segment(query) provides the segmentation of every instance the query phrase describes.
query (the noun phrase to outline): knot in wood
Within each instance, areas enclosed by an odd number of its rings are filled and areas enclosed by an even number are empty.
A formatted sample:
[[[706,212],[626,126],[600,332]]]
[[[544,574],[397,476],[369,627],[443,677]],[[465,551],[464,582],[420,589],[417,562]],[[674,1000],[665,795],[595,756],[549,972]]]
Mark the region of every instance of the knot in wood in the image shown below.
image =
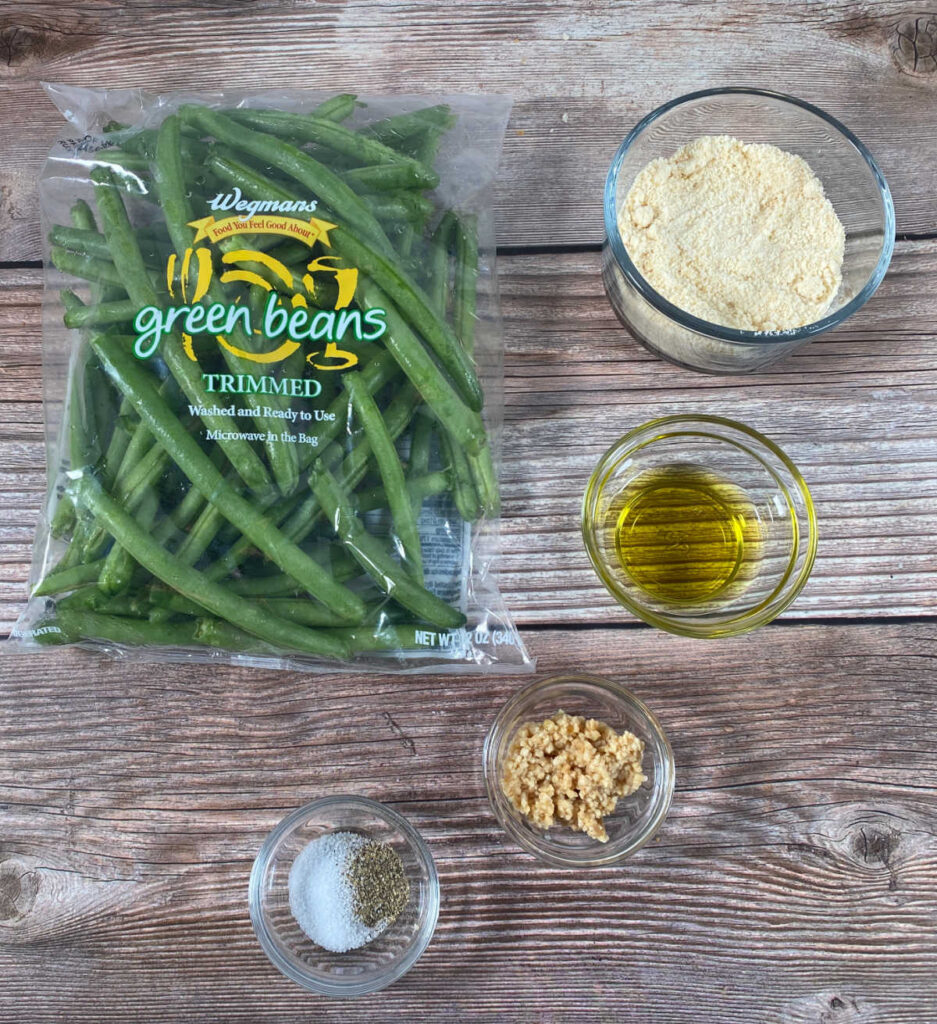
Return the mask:
[[[852,837],[852,847],[855,858],[868,865],[889,867],[894,853],[900,842],[900,833],[886,826],[862,824]]]
[[[82,49],[96,40],[99,34],[97,30],[87,31],[86,26],[90,19],[75,15],[72,9],[60,8],[54,24],[18,10],[14,18],[0,16],[0,76],[18,77],[27,73],[36,65]],[[17,5],[6,5],[13,8]]]
[[[14,859],[8,859],[0,862],[0,923],[10,923],[20,920],[28,914],[35,902],[39,889],[39,875]]]
[[[904,19],[895,28],[892,40],[892,54],[899,69],[909,74],[923,76],[937,73],[937,12]]]

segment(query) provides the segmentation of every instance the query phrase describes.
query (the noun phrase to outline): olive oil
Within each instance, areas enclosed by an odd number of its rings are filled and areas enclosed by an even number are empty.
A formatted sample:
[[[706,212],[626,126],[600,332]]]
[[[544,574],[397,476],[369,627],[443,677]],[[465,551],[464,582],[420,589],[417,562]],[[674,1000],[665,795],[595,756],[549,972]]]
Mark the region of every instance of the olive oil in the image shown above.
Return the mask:
[[[623,572],[645,593],[663,603],[682,605],[723,600],[736,596],[754,578],[762,552],[764,539],[761,520],[749,496],[742,489],[703,466],[686,463],[677,463],[646,470],[628,485],[613,504],[615,549]]]

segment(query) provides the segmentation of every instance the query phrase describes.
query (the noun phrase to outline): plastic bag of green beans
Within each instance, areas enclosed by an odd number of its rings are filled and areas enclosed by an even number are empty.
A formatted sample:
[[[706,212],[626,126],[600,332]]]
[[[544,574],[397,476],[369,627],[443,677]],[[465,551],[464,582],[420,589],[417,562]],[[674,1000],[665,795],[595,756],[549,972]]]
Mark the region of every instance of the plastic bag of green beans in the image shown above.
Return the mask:
[[[50,85],[47,92],[72,125],[51,151],[40,185],[45,254],[44,365],[50,490],[35,545],[30,598],[13,635],[30,647],[74,643],[122,656],[257,663],[295,669],[367,668],[380,671],[529,670],[533,667],[492,578],[499,510],[497,477],[502,357],[490,200],[510,104],[501,97],[383,98],[291,92],[148,95],[137,90],[90,90]]]

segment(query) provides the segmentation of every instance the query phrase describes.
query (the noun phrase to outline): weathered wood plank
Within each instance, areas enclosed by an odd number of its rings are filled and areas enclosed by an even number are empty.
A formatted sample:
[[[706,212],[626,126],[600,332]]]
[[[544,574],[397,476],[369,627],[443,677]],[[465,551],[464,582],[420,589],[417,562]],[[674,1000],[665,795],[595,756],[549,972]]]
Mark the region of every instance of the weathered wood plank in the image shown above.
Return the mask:
[[[516,99],[496,196],[500,242],[505,245],[596,242],[602,237],[601,194],[607,168],[620,141],[641,115],[682,93],[717,85],[757,86],[791,93],[822,106],[850,126],[878,157],[895,193],[900,232],[937,232],[937,168],[932,158],[932,140],[937,130],[937,73],[911,73],[907,60],[893,55],[898,26],[909,17],[909,6],[896,0],[871,5],[854,1],[792,5],[784,2],[661,4],[651,0],[623,4],[612,0],[514,0],[509,4],[478,0],[451,5],[405,0],[302,4],[268,1],[238,5],[105,3],[15,3],[0,11],[0,116],[5,130],[0,175],[0,261],[38,259],[39,245],[35,181],[45,155],[62,122],[40,89],[39,80],[168,90],[263,86],[431,94],[489,91],[510,94]],[[289,59],[281,59],[288,39]]]
[[[501,261],[501,287],[505,317],[506,361],[501,586],[520,624],[627,621],[605,593],[588,564],[579,535],[579,503],[589,472],[607,446],[626,430],[656,416],[680,412],[725,414],[758,428],[780,443],[803,471],[817,500],[821,529],[820,553],[813,577],[787,617],[932,614],[937,606],[937,393],[932,385],[937,343],[928,288],[937,274],[937,242],[902,243],[882,290],[844,329],[802,350],[771,373],[747,378],[711,378],[680,370],[644,353],[618,324],[603,296],[596,254],[506,258]],[[40,400],[38,271],[9,271],[0,276],[0,498],[0,628],[8,630],[23,598],[33,527],[45,485]]]
[[[540,866],[509,843],[487,809],[480,765],[482,739],[499,706],[519,684],[509,679],[310,677],[268,672],[164,666],[159,673],[63,650],[35,656],[0,653],[0,804],[5,818],[0,853],[0,967],[4,980],[3,1021],[123,1021],[133,1019],[276,1022],[315,1020],[649,1021],[697,1024],[809,1021],[920,1024],[937,1016],[937,900],[932,882],[937,865],[937,714],[932,691],[937,642],[933,626],[887,624],[871,626],[783,626],[713,645],[636,630],[536,631],[529,640],[545,674],[575,666],[624,680],[657,711],[673,743],[679,779],[673,809],[657,840],[624,866],[580,876]],[[270,968],[252,934],[245,907],[250,863],[268,829],[294,805],[343,790],[384,799],[408,815],[430,842],[440,870],[444,904],[436,937],[420,964],[403,982],[374,998],[340,1006],[303,993]]]

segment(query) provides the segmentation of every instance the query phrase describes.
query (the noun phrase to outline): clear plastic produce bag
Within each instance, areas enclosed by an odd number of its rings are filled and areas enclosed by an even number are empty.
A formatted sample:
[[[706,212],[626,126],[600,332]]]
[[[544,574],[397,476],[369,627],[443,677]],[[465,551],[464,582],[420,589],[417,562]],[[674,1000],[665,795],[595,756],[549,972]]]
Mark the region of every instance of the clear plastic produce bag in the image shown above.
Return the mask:
[[[378,98],[291,91],[168,95],[49,86],[47,91],[72,125],[51,151],[41,182],[42,233],[47,240],[43,340],[49,490],[35,545],[30,598],[13,635],[29,647],[75,643],[118,655],[241,662],[307,669],[368,668],[381,671],[530,670],[533,666],[497,591],[492,572],[499,512],[497,473],[502,391],[502,355],[490,199],[510,103],[500,97]]]

